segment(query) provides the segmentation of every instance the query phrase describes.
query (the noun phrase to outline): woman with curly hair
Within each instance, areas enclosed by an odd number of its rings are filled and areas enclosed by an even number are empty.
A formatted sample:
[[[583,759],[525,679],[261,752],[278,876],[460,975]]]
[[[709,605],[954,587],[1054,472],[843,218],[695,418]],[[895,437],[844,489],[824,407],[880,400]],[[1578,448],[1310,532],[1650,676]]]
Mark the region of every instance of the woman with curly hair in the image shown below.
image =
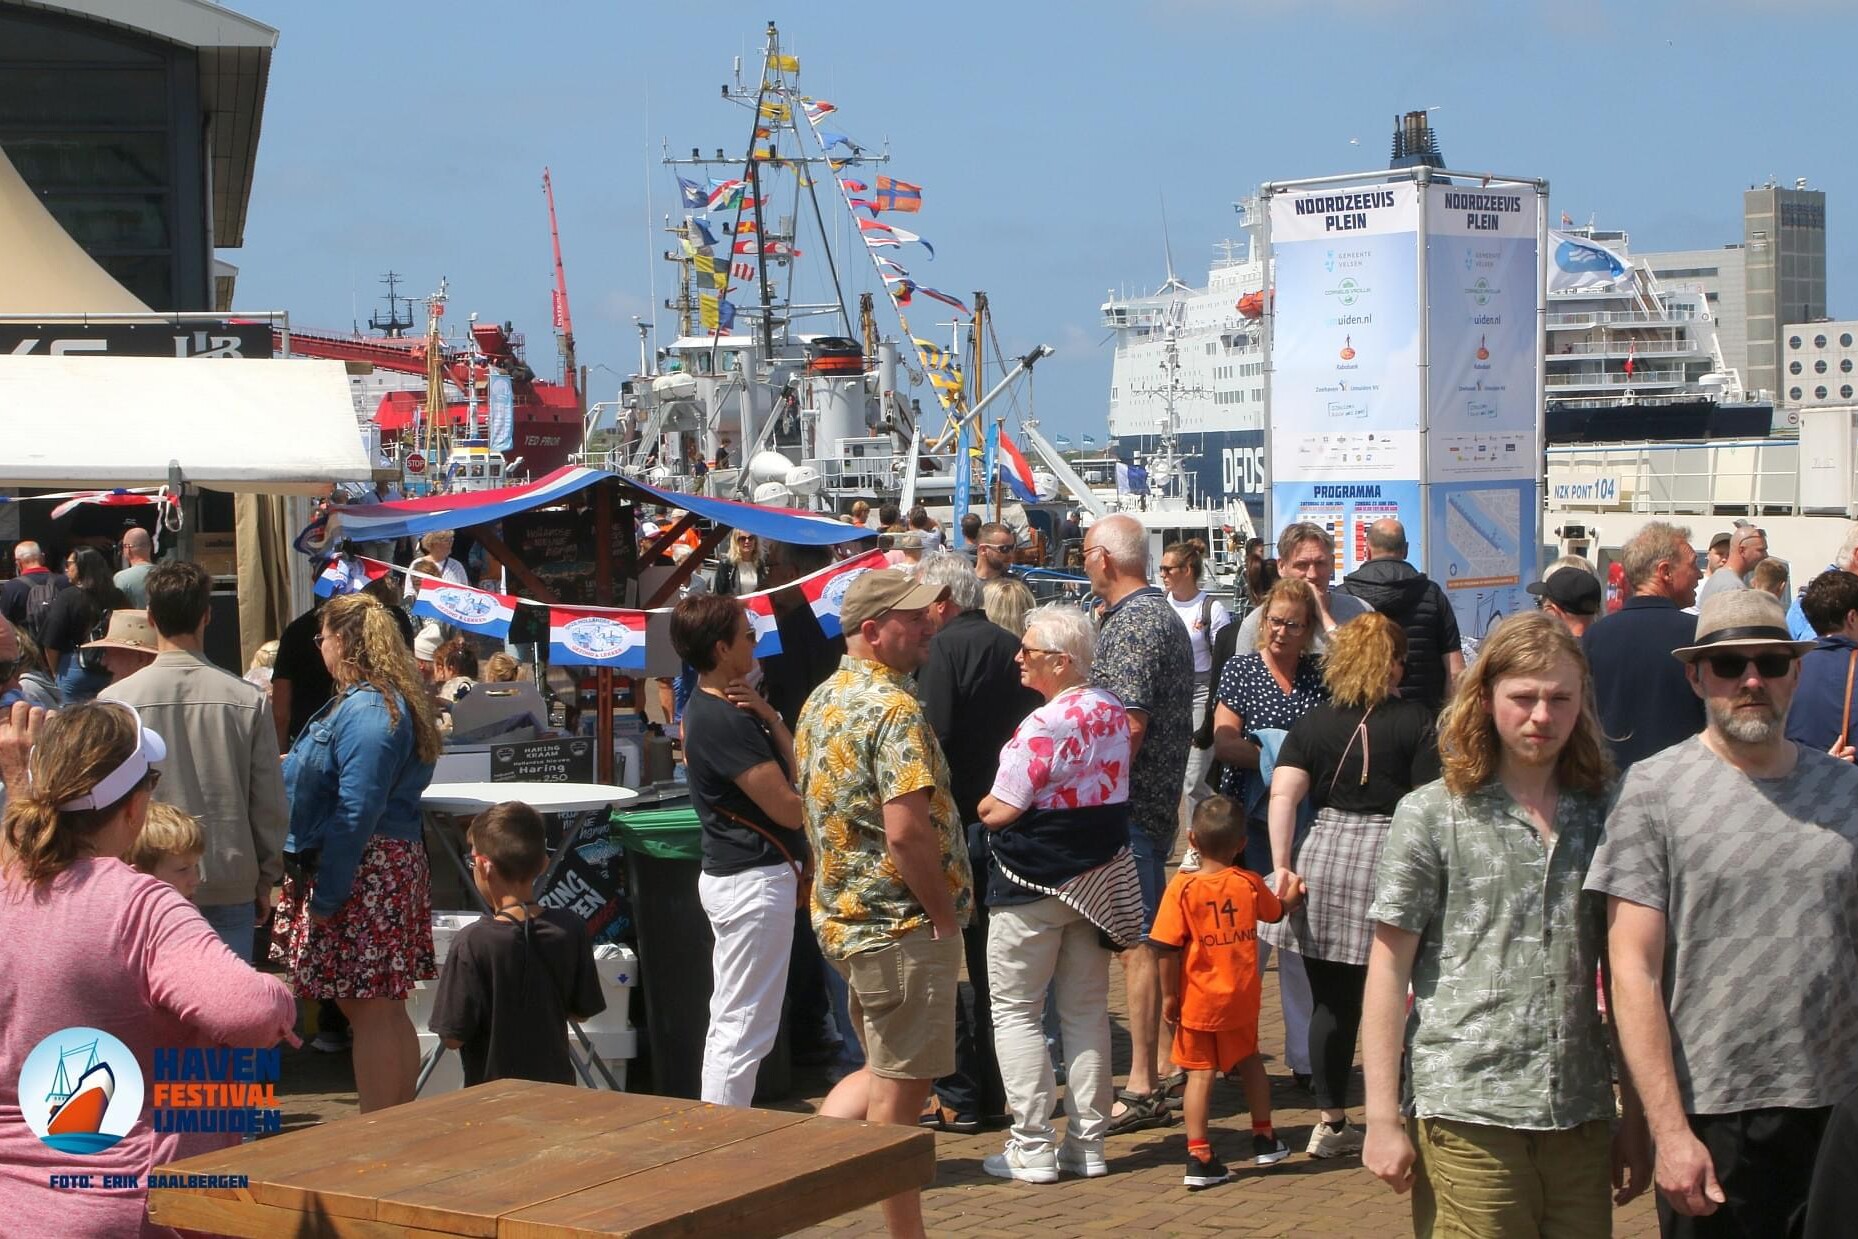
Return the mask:
[[[284,775],[292,812],[285,846],[286,878],[275,921],[273,957],[286,966],[298,997],[335,1000],[353,1028],[353,1059],[360,1107],[363,1113],[412,1100],[419,1062],[417,1039],[404,1004],[416,981],[435,977],[428,868],[422,841],[421,795],[430,782],[441,744],[434,703],[390,611],[370,595],[336,597],[322,608],[317,644],[335,685],[335,695],[307,724],[285,760]]]
[[[1361,1131],[1348,1126],[1344,1107],[1358,1029],[1371,933],[1367,917],[1380,850],[1399,800],[1408,792],[1439,777],[1439,754],[1431,712],[1422,702],[1396,697],[1407,646],[1403,628],[1385,616],[1371,612],[1333,630],[1322,669],[1330,701],[1305,713],[1292,725],[1279,754],[1270,794],[1269,819],[1274,888],[1282,889],[1293,873],[1309,886],[1308,900],[1280,923],[1259,926],[1259,937],[1302,956],[1313,1000],[1308,1039],[1313,1086],[1321,1121],[1313,1128],[1307,1152],[1317,1158],[1342,1156],[1360,1149]],[[1309,796],[1317,813],[1306,837],[1293,844],[1298,808]]]

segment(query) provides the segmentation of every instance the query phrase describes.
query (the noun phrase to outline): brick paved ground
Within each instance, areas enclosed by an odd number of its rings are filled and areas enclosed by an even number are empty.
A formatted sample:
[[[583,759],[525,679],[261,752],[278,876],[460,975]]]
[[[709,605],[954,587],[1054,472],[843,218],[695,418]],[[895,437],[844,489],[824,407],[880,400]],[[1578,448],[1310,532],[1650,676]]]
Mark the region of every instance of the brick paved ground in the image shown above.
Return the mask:
[[[1181,1124],[1113,1138],[1108,1143],[1109,1176],[1094,1180],[1063,1180],[1055,1186],[1030,1185],[990,1178],[981,1171],[981,1158],[1000,1149],[1004,1134],[938,1135],[938,1179],[924,1197],[931,1235],[992,1236],[1067,1236],[1139,1231],[1154,1235],[1348,1236],[1365,1239],[1410,1235],[1410,1207],[1355,1163],[1311,1160],[1301,1152],[1315,1117],[1309,1095],[1296,1089],[1278,1060],[1270,1060],[1278,1131],[1294,1151],[1289,1160],[1267,1170],[1239,1164],[1238,1153],[1249,1144],[1249,1122],[1239,1090],[1222,1082],[1214,1090],[1213,1142],[1237,1174],[1232,1183],[1192,1194],[1179,1184],[1185,1137]],[[353,1084],[346,1055],[320,1055],[305,1051],[287,1052],[282,1097],[288,1128],[354,1113]],[[805,1232],[813,1236],[881,1234],[878,1210],[868,1208]],[[1616,1215],[1618,1236],[1655,1236],[1657,1223],[1649,1199],[1641,1199]],[[1268,1053],[1282,1053],[1274,971],[1267,975],[1261,1043]],[[815,1072],[797,1073],[797,1097],[782,1108],[811,1108],[823,1096],[827,1082]],[[1112,976],[1117,1076],[1126,1073],[1129,1049],[1121,1017],[1120,974]]]

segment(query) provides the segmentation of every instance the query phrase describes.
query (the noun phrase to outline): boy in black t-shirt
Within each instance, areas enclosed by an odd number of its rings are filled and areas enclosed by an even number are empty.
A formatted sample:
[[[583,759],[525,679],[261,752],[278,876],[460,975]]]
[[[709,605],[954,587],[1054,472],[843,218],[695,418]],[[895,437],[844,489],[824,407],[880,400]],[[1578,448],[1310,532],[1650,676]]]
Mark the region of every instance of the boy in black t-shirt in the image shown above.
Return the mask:
[[[604,1010],[605,1000],[593,963],[591,938],[582,919],[564,911],[544,908],[531,898],[533,886],[548,862],[542,817],[527,804],[511,801],[495,805],[474,819],[467,833],[475,885],[494,912],[461,932],[452,944],[439,981],[430,1028],[448,1048],[460,1051],[466,1086],[507,1077],[573,1085],[577,1079],[570,1056],[567,1020],[583,1021]]]

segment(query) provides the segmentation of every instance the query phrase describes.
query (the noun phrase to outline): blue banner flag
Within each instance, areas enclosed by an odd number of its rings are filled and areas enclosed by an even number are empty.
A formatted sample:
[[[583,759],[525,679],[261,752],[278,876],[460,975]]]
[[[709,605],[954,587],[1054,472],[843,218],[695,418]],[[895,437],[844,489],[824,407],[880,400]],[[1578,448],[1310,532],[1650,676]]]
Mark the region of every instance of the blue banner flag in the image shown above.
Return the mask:
[[[996,449],[999,438],[998,434],[983,433],[982,440],[983,451],[982,472],[985,488],[983,506],[989,520],[995,518],[991,500],[993,487],[997,473],[996,465],[997,459]]]
[[[971,507],[971,490],[972,462],[970,458],[971,438],[971,426],[965,421],[959,430],[955,452],[955,469],[952,516],[955,527],[955,547],[961,548],[966,546],[966,540],[960,530],[961,522]]]
[[[676,178],[679,186],[681,205],[689,209],[706,209],[710,197],[709,190],[703,185],[680,176]]]
[[[514,398],[512,377],[507,373],[493,372],[489,377],[486,389],[488,409],[487,425],[490,449],[501,452],[508,452],[514,449]]]

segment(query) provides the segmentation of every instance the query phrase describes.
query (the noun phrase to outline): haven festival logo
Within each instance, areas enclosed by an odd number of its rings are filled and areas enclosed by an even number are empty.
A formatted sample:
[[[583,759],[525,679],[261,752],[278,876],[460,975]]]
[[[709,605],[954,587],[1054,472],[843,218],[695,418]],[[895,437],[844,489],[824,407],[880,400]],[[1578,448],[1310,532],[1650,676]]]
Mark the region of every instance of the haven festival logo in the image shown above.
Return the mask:
[[[145,1083],[135,1057],[123,1042],[106,1032],[88,1026],[61,1029],[40,1041],[23,1061],[18,1083],[18,1104],[28,1126],[44,1144],[68,1154],[89,1155],[108,1150],[127,1136],[142,1113]]]

